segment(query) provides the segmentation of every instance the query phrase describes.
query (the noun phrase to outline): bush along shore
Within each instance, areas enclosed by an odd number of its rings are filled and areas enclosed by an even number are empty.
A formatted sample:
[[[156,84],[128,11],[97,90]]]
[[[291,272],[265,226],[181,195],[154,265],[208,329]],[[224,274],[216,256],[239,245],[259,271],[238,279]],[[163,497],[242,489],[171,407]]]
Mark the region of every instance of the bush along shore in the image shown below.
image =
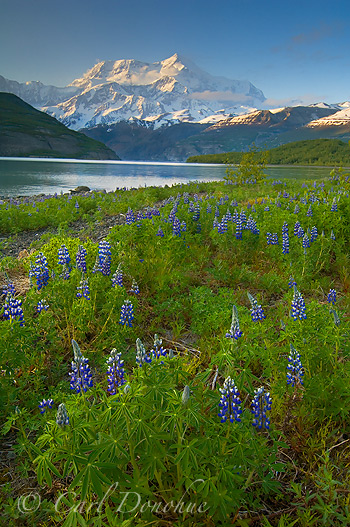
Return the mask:
[[[348,176],[340,170],[324,181],[229,181],[93,193],[76,196],[59,195],[11,200],[0,204],[0,226],[2,241],[0,317],[2,446],[0,471],[2,516],[9,526],[219,526],[348,526],[350,522],[349,500],[350,426],[349,268],[350,208]],[[14,244],[27,230],[46,232],[17,258],[5,255],[9,236]]]

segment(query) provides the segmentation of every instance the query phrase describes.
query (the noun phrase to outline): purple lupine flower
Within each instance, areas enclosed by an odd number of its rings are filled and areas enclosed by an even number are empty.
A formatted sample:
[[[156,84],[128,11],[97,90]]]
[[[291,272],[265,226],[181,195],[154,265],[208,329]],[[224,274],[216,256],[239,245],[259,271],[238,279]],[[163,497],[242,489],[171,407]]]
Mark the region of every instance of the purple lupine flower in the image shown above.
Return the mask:
[[[112,282],[112,287],[119,286],[119,287],[123,287],[123,272],[119,264],[118,267],[113,275],[111,280]]]
[[[126,222],[129,226],[130,225],[135,222],[135,218],[133,210],[129,207],[127,212],[126,215]]]
[[[99,242],[98,250],[98,254],[100,271],[104,276],[108,276],[110,274],[111,258],[111,248],[110,244],[107,240],[103,240]]]
[[[194,213],[192,217],[193,221],[199,221],[200,215],[200,207],[199,203],[197,203],[194,209]]]
[[[306,249],[311,247],[309,238],[307,234],[306,234],[303,236],[302,245],[304,249],[305,255],[306,253]]]
[[[335,241],[336,239],[335,235],[334,234],[333,230],[331,230],[331,235],[330,236],[331,240]]]
[[[304,370],[301,362],[300,355],[295,349],[291,343],[290,346],[290,354],[288,358],[287,375],[287,385],[291,385],[292,387],[300,385],[303,385],[303,380],[302,378],[304,374]]]
[[[164,233],[162,229],[161,228],[160,226],[157,232],[156,236],[164,237]]]
[[[130,291],[128,292],[132,293],[136,294],[136,295],[140,293],[139,287],[135,279],[132,280],[132,285]]]
[[[285,222],[284,221],[282,228],[282,253],[284,254],[288,254],[289,252],[289,237],[288,224]]]
[[[99,256],[97,255],[96,257],[94,266],[92,270],[92,273],[101,272],[102,267],[101,266]]]
[[[297,236],[299,231],[299,229],[301,226],[300,222],[298,221],[297,221],[294,226],[294,236]]]
[[[240,215],[238,216],[236,223],[236,229],[235,236],[237,240],[242,240],[242,223]]]
[[[45,299],[42,299],[38,301],[36,309],[39,314],[44,310],[47,311],[49,309],[49,305],[47,304]]]
[[[332,202],[331,211],[333,212],[337,212],[337,210],[338,210],[336,197],[334,197]]]
[[[269,392],[266,392],[264,386],[254,390],[254,396],[253,400],[251,404],[251,412],[254,414],[253,425],[260,429],[264,428],[269,429],[270,421],[267,416],[267,412],[271,410],[272,404],[272,400]]]
[[[181,236],[181,224],[179,219],[175,216],[173,222],[172,230],[173,236]]]
[[[332,304],[335,305],[336,301],[336,290],[334,289],[330,289],[330,290],[327,297],[327,301]]]
[[[255,298],[248,292],[247,294],[249,300],[251,304],[251,309],[250,309],[253,322],[265,319],[266,317],[263,310],[262,306],[258,304]]]
[[[133,306],[130,300],[127,299],[122,306],[121,311],[120,319],[119,323],[124,326],[132,327],[132,322],[134,318]]]
[[[240,329],[239,322],[238,313],[237,309],[235,305],[233,305],[232,316],[232,320],[230,330],[226,333],[225,337],[228,338],[234,338],[235,340],[239,340],[237,339],[242,336],[242,332]]]
[[[123,365],[124,361],[120,359],[122,353],[117,353],[117,351],[114,347],[111,351],[106,363],[108,366],[107,373],[108,385],[107,389],[110,395],[115,395],[119,387],[123,386],[127,382],[124,378],[125,372]]]
[[[69,267],[71,258],[70,257],[69,252],[66,246],[63,244],[58,251],[58,264],[63,266],[66,265]]]
[[[74,355],[74,360],[71,364],[72,370],[69,374],[71,378],[70,383],[70,388],[78,393],[86,392],[90,388],[93,386],[92,376],[90,368],[88,359],[83,356],[80,350],[80,348],[76,341],[72,338],[72,344]]]
[[[291,306],[292,308],[291,312],[291,316],[294,320],[301,319],[299,320],[305,319],[307,318],[306,313],[306,308],[304,300],[301,294],[298,290],[296,286],[294,284],[294,293],[292,302]]]
[[[84,273],[86,273],[87,272],[86,259],[87,252],[85,248],[81,245],[79,245],[79,247],[78,251],[76,255],[76,268]]]
[[[297,284],[292,276],[290,276],[289,283],[288,282],[288,287],[291,288],[295,286],[296,288]]]
[[[226,422],[228,417],[231,423],[235,421],[240,422],[241,420],[240,416],[242,412],[240,394],[236,386],[234,381],[229,377],[227,377],[222,388],[219,389],[221,396],[219,404],[220,410],[218,416],[221,417],[221,423]]]
[[[314,242],[317,238],[318,236],[318,232],[316,226],[313,226],[311,230],[311,233],[310,242]]]
[[[46,286],[48,282],[49,278],[49,272],[46,258],[41,251],[38,255],[35,261],[35,265],[31,265],[29,272],[29,278],[32,284],[32,278],[36,277],[37,286],[38,290],[39,290]]]
[[[222,220],[218,225],[218,233],[222,234],[226,233],[228,229],[227,226],[227,221],[225,215],[222,219]]]
[[[19,326],[24,326],[25,322],[24,319],[24,315],[22,307],[22,299],[16,298],[10,293],[7,294],[4,305],[3,318],[10,320],[11,325],[15,320],[19,321]]]
[[[56,423],[60,426],[62,427],[66,425],[69,425],[69,418],[68,413],[64,404],[65,403],[61,403],[58,408],[56,418]]]
[[[255,222],[254,218],[250,215],[247,221],[246,228],[251,231],[252,234],[259,234],[260,231],[259,230],[257,227],[256,220]]]
[[[141,367],[142,367],[144,363],[150,363],[151,361],[151,357],[147,353],[145,348],[142,342],[138,337],[136,340],[136,362],[140,368]]]
[[[158,335],[156,333],[154,336],[154,342],[153,347],[150,351],[148,356],[151,361],[153,360],[157,360],[163,357],[167,356],[167,352],[165,348],[163,348],[162,343],[162,339],[159,339]]]
[[[76,294],[77,298],[85,298],[88,300],[90,300],[90,293],[89,288],[88,277],[84,278],[84,276],[82,276],[79,286],[77,286],[77,292]]]
[[[11,294],[11,295],[15,296],[16,292],[15,287],[13,282],[8,279],[7,284],[3,287],[2,294],[3,295],[7,296],[7,294]]]
[[[207,214],[210,214],[212,212],[212,208],[210,204],[208,204],[206,210]]]
[[[308,217],[314,216],[313,215],[313,213],[311,203],[307,211],[307,213],[306,213]]]
[[[182,221],[180,225],[180,228],[182,232],[186,232],[187,228],[186,222],[184,221]]]
[[[303,238],[305,233],[302,227],[300,225],[297,233],[297,237],[299,238]]]
[[[39,403],[38,408],[40,409],[40,413],[43,414],[45,413],[47,409],[51,409],[54,403],[53,399],[50,399],[46,400],[44,399]]]
[[[63,266],[62,271],[63,272],[59,275],[61,279],[68,280],[70,277],[70,272],[71,270],[69,266],[65,263]]]
[[[298,214],[300,212],[300,208],[299,208],[298,204],[296,204],[294,210],[294,214]]]

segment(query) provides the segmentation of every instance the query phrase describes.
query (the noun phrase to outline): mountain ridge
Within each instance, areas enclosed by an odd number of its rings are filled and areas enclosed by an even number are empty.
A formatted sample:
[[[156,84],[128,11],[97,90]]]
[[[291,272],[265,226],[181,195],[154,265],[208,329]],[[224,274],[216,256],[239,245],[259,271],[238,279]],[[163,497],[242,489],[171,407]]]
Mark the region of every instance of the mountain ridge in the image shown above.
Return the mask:
[[[154,127],[181,122],[198,122],[203,119],[208,119],[213,115],[213,122],[231,115],[248,111],[265,100],[264,93],[248,81],[236,80],[209,74],[190,61],[175,53],[170,57],[161,61],[150,63],[127,59],[112,61],[101,61],[88,70],[83,76],[72,81],[68,86],[61,88],[46,86],[39,82],[19,83],[0,77],[0,90],[17,94],[30,104],[56,118],[70,128],[77,130],[98,125],[112,124],[124,120],[142,119],[153,123]]]
[[[14,94],[0,92],[0,156],[9,157],[22,157],[33,156],[53,158],[102,159],[116,160],[120,158],[105,145],[82,134],[69,129],[52,117],[32,107]]]

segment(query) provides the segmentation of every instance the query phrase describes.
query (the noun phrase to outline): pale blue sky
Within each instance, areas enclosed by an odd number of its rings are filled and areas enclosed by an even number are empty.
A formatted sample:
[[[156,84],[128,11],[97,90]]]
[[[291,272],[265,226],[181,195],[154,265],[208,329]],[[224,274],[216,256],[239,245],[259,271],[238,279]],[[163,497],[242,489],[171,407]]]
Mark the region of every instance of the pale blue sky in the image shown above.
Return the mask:
[[[39,80],[46,84],[65,86],[99,61],[132,58],[147,62],[162,60],[177,52],[188,58],[213,75],[220,75],[235,79],[247,79],[261,89],[273,105],[283,105],[295,101],[307,103],[320,101],[339,102],[350,99],[350,4],[343,0],[309,0],[289,2],[245,0],[103,0],[97,2],[88,0],[1,0],[0,35],[0,75],[16,81]]]

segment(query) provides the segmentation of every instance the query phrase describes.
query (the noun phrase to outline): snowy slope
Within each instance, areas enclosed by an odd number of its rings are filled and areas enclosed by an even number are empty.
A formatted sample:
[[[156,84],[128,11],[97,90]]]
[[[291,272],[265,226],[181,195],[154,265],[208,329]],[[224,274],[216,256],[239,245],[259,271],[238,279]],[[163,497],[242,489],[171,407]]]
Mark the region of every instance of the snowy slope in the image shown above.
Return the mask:
[[[181,122],[207,122],[214,123],[231,116],[246,112],[256,107],[265,100],[264,94],[249,82],[213,76],[199,68],[189,60],[175,54],[164,61],[148,63],[132,60],[102,61],[98,63],[81,77],[76,79],[68,86],[64,88],[46,87],[40,83],[18,83],[4,79],[3,91],[12,91],[29,103],[55,117],[69,127],[78,130],[82,128],[131,120],[143,120],[154,127]]]
[[[341,126],[350,124],[350,104],[347,102],[342,104],[338,106],[344,106],[344,109],[340,110],[332,115],[311,121],[307,126],[311,128],[321,127],[334,126]]]

